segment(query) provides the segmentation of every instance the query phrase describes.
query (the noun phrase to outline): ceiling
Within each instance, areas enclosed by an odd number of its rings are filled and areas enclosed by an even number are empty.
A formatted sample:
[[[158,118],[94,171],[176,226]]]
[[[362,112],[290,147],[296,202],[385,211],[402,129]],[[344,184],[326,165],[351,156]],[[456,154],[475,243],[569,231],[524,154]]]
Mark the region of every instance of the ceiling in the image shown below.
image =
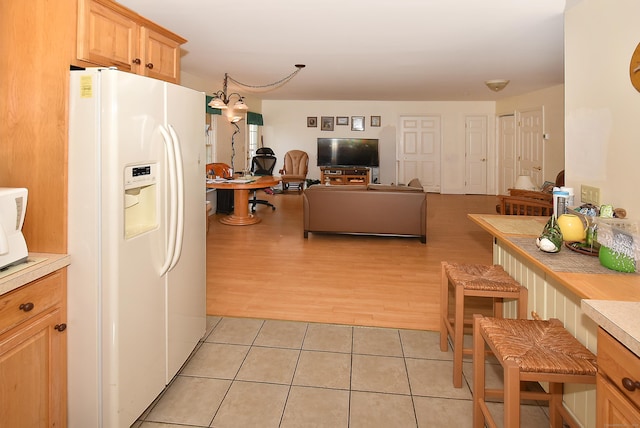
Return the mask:
[[[187,39],[183,46],[182,71],[211,82],[208,94],[221,89],[224,73],[245,84],[261,85],[277,81],[295,70],[294,64],[306,64],[305,68],[291,81],[278,89],[251,95],[263,99],[315,100],[407,100],[462,101],[491,100],[524,93],[564,83],[563,20],[565,0],[250,0],[241,1],[185,0],[118,0],[124,5]],[[509,85],[499,93],[492,92],[483,83],[491,79],[509,79]]]

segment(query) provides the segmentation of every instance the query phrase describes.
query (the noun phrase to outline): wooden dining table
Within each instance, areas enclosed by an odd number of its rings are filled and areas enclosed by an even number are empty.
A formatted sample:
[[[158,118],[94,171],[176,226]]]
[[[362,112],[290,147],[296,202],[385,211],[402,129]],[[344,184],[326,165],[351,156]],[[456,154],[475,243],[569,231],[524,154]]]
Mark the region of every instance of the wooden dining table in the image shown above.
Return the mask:
[[[232,179],[216,180],[207,180],[206,188],[223,189],[234,190],[234,210],[232,214],[220,218],[219,221],[224,224],[238,226],[255,224],[260,222],[261,218],[249,211],[249,192],[253,190],[267,188],[275,186],[280,182],[280,177],[272,176],[255,176],[251,177],[239,176]]]

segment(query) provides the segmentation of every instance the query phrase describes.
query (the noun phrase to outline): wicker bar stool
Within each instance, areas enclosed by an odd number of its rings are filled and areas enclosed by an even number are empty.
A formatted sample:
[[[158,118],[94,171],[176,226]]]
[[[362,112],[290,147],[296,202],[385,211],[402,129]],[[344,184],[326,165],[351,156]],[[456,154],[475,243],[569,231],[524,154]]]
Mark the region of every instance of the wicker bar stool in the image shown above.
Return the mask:
[[[527,308],[527,289],[512,278],[498,265],[461,264],[442,262],[441,285],[440,345],[441,351],[446,352],[448,348],[448,337],[451,336],[454,354],[453,365],[453,383],[456,388],[462,387],[462,372],[463,354],[472,355],[472,348],[463,348],[464,325],[471,326],[473,319],[464,317],[464,301],[466,297],[478,297],[491,298],[493,302],[493,317],[502,317],[503,299],[514,299],[518,301],[518,318],[526,318]],[[453,316],[449,312],[449,286],[454,288],[455,307]]]
[[[520,427],[520,398],[549,401],[550,427],[561,428],[565,419],[572,426],[579,426],[563,405],[563,383],[579,383],[594,384],[596,379],[596,357],[565,329],[558,319],[542,320],[510,319],[489,318],[474,314],[473,393],[473,410],[474,428],[485,427],[485,421],[490,428],[496,426],[485,402],[485,397],[502,397],[504,404],[504,427]],[[490,348],[504,369],[504,390],[485,389],[485,343]],[[548,382],[549,392],[533,392],[521,391],[521,381]]]

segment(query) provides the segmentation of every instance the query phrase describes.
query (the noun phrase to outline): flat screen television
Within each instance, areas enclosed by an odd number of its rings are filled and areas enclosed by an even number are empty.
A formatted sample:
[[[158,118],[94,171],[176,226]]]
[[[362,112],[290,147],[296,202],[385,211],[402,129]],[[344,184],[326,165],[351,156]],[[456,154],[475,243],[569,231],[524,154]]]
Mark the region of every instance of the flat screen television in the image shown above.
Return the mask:
[[[378,139],[346,138],[317,138],[317,162],[318,166],[347,166],[370,167],[379,167]]]

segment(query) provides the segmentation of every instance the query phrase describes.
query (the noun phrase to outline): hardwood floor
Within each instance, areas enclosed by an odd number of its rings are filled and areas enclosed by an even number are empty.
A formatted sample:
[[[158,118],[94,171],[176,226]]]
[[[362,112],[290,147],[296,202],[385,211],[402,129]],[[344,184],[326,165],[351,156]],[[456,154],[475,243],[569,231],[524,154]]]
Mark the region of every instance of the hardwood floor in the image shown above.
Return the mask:
[[[413,329],[438,330],[440,271],[440,262],[492,263],[492,243],[491,236],[467,219],[466,213],[495,213],[496,197],[480,195],[451,195],[427,194],[427,244],[421,244],[417,238],[309,234],[309,239],[303,239],[302,222],[302,196],[294,193],[269,196],[260,192],[259,197],[268,199],[277,206],[275,212],[265,206],[258,206],[258,214],[262,219],[261,223],[249,226],[226,226],[217,221],[221,214],[212,216],[207,237],[207,311],[209,315],[274,319]]]

